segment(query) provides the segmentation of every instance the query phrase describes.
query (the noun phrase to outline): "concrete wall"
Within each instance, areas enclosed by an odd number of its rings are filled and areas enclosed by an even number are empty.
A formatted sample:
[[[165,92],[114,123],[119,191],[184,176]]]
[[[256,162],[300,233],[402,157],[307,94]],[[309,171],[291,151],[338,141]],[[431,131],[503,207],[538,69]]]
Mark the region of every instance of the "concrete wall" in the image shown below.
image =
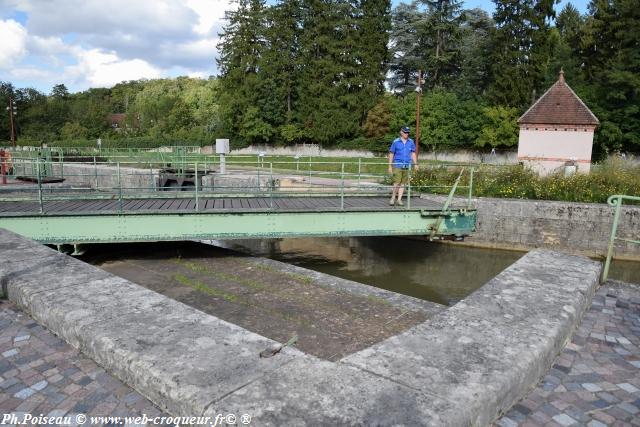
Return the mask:
[[[469,245],[528,250],[535,248],[546,248],[593,256],[602,256],[606,255],[614,214],[614,208],[606,204],[599,204],[484,198],[474,200],[478,210],[477,232],[465,240]],[[640,240],[640,207],[623,207],[618,228],[618,237]],[[640,260],[640,245],[622,242],[617,242],[615,253],[616,258]]]
[[[546,127],[540,124],[540,127],[521,127],[519,133],[518,160],[523,162],[539,173],[545,175],[565,166],[566,162],[574,161],[580,172],[589,172],[591,161],[594,129],[585,127],[566,128],[562,127]]]
[[[461,302],[407,331],[335,362],[323,361],[293,348],[286,348],[273,358],[259,358],[259,352],[278,343],[199,311],[0,228],[0,284],[7,296],[35,319],[172,415],[250,414],[254,425],[294,425],[298,426],[349,425],[486,426],[525,395],[551,365],[589,305],[600,275],[600,264],[584,258],[548,251],[532,251]]]
[[[267,155],[306,156],[347,157],[351,157],[374,158],[375,154],[367,150],[352,150],[326,149],[316,144],[299,145],[284,147],[276,147],[268,145],[255,145],[245,148],[231,151],[231,155],[256,155],[262,152]],[[445,150],[434,152],[423,148],[419,157],[422,160],[436,160],[460,163],[479,162],[494,164],[513,164],[517,163],[517,156],[515,151],[503,151],[497,150],[494,154],[487,153],[483,153],[477,150],[461,150],[451,151]],[[211,152],[214,150],[208,149],[207,152]]]
[[[80,163],[75,164],[65,163],[64,166],[54,163],[53,166],[53,176],[64,177],[66,184],[85,187],[96,188],[103,190],[116,189],[119,187],[118,182],[118,174],[116,166],[82,164]],[[158,169],[144,169],[125,167],[120,167],[120,181],[123,187],[133,191],[134,189],[145,190],[154,190],[157,188],[158,174]]]

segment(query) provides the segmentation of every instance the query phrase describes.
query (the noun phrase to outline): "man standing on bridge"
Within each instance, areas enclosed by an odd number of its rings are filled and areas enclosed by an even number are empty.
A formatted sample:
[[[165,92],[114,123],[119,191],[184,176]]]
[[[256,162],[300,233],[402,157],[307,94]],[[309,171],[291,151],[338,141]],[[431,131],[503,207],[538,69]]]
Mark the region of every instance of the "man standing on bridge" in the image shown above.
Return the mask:
[[[400,133],[400,137],[394,140],[389,150],[388,161],[388,171],[393,177],[393,189],[391,198],[389,203],[392,207],[395,204],[403,206],[402,198],[404,191],[404,186],[408,183],[409,177],[409,170],[412,164],[414,165],[414,170],[418,171],[416,148],[414,141],[409,138],[410,128],[406,126],[401,128]]]

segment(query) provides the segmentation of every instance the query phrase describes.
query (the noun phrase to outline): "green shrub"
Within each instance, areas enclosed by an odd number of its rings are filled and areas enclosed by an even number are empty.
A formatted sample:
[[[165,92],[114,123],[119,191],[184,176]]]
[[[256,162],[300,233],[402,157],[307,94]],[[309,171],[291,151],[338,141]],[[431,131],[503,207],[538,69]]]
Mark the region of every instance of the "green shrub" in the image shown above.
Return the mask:
[[[603,203],[613,194],[640,195],[640,166],[635,166],[630,163],[614,158],[593,167],[589,174],[579,173],[569,176],[559,173],[541,177],[530,169],[517,165],[500,167],[482,166],[473,174],[473,196],[487,197],[565,201]],[[460,171],[460,167],[448,168],[440,166],[421,170],[412,177],[412,184],[419,191],[438,193],[448,193]],[[469,174],[464,173],[459,185],[468,186]],[[462,188],[457,194],[462,194]]]

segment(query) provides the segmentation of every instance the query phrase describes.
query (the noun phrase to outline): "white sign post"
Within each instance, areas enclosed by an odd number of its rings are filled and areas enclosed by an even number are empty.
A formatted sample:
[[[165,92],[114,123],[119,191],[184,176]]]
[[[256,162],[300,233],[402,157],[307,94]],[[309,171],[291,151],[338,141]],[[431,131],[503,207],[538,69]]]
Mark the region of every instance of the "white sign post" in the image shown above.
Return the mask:
[[[229,153],[230,149],[229,148],[229,139],[216,139],[216,154],[220,154],[220,168],[219,173],[224,174],[226,173],[225,155]]]

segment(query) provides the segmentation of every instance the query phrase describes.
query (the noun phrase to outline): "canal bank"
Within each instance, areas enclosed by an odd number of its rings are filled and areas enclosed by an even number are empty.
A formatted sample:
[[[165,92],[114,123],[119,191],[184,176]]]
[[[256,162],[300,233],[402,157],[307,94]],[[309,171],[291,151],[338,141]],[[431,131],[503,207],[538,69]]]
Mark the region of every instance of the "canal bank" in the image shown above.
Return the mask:
[[[325,361],[294,348],[285,347],[278,355],[267,359],[258,356],[263,350],[279,343],[170,299],[10,233],[2,231],[0,279],[10,298],[39,322],[61,336],[171,414],[250,413],[260,425],[288,424],[305,425],[327,424],[486,425],[517,400],[545,372],[578,323],[594,292],[600,271],[599,264],[584,258],[545,251],[532,251],[461,302],[400,333],[335,361]]]
[[[462,243],[473,247],[492,248],[525,251],[540,248],[555,250],[599,258],[606,256],[614,217],[615,208],[604,203],[579,203],[555,201],[487,198],[473,198],[473,204],[478,211],[476,232]],[[617,235],[621,238],[637,240],[639,236],[640,224],[640,207],[627,205],[622,207]],[[616,242],[615,247],[614,258],[619,260],[640,261],[640,245],[627,242]],[[423,195],[422,197],[443,203],[446,197],[433,195]]]

